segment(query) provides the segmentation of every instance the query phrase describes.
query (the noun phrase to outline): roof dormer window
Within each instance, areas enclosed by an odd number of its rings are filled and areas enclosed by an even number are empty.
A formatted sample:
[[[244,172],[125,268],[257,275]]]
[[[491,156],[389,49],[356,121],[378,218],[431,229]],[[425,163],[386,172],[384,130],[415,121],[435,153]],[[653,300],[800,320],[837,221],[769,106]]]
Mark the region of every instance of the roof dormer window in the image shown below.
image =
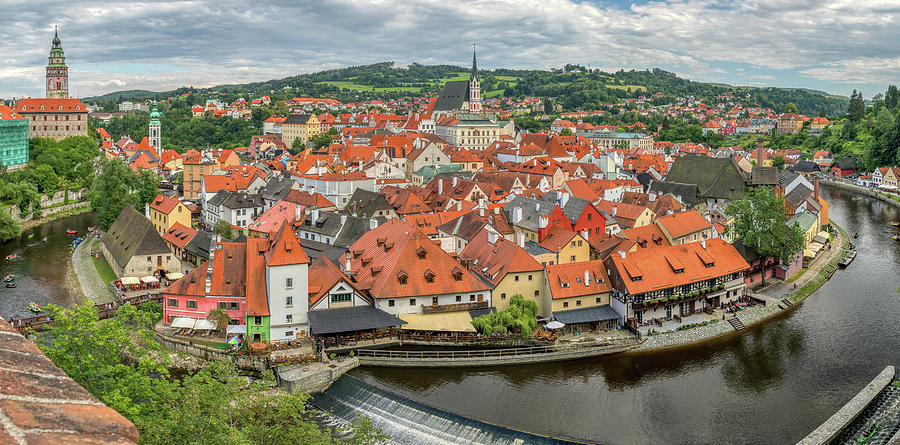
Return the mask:
[[[427,257],[427,252],[424,248],[420,247],[421,248],[418,248],[416,252],[419,260],[425,260]]]
[[[401,272],[397,275],[398,283],[401,285],[406,285],[408,281],[408,276],[405,272]]]

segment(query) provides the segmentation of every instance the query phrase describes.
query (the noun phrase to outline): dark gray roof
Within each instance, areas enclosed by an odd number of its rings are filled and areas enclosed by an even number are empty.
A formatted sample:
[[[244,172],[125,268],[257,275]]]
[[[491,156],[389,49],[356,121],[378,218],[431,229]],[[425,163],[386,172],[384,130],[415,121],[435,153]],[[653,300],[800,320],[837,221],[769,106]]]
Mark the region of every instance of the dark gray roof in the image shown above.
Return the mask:
[[[436,227],[438,231],[467,240],[468,241],[472,239],[485,227],[487,223],[476,215],[473,211],[455,219],[449,221]]]
[[[469,81],[461,80],[463,81],[451,81],[444,84],[434,108],[434,111],[448,111],[457,110],[461,108],[464,101],[467,101],[469,96]]]
[[[620,318],[618,314],[608,305],[594,306],[553,312],[553,317],[555,320],[565,324],[573,324],[594,322],[616,320]]]
[[[570,221],[574,224],[581,215],[589,203],[589,201],[584,199],[570,196],[567,201],[565,206],[562,207],[563,212]],[[555,191],[550,191],[538,200],[548,203],[551,207],[551,210],[558,203],[557,192]]]
[[[186,251],[201,259],[209,259],[209,248],[211,239],[214,235],[213,233],[201,230],[193,237],[185,247],[185,251]]]
[[[274,176],[269,178],[267,184],[260,189],[259,192],[266,201],[279,201],[285,197],[288,193],[297,183],[296,179],[279,176]]]
[[[363,330],[368,330],[386,327],[400,326],[407,323],[399,318],[375,307],[367,305],[334,309],[313,310],[308,312],[310,331],[312,335],[324,335]]]
[[[646,190],[647,186],[654,180],[654,176],[648,173],[644,172],[636,175],[636,179],[639,184],[641,184]]]
[[[348,216],[340,231],[334,241],[334,246],[345,247],[349,247],[359,239],[362,235],[371,230],[371,218],[365,218]],[[388,220],[384,217],[374,217],[378,225],[382,224]]]
[[[311,115],[305,114],[292,114],[287,117],[283,124],[306,124],[311,117]]]
[[[681,200],[685,204],[689,206],[693,206],[702,201],[697,184],[691,184],[663,181],[654,181],[651,182],[649,190],[660,195],[670,194]]]
[[[343,260],[343,256],[346,249],[328,244],[302,238],[300,238],[300,244],[304,251],[310,259],[312,263],[324,256],[330,260],[335,264],[339,264]]]
[[[556,203],[554,200],[552,205],[548,202],[522,196],[518,196],[502,207],[511,224],[524,228],[530,231],[537,232],[539,225],[539,219],[542,214],[550,214]],[[522,220],[518,222],[514,222],[513,216],[515,207],[522,207]]]
[[[230,192],[229,195],[221,205],[229,209],[240,209],[260,207],[264,207],[264,202],[261,195],[244,192]]]
[[[475,318],[495,312],[496,312],[496,308],[494,307],[487,307],[489,308],[477,309],[471,309],[468,311],[470,315],[470,317],[474,319]]]
[[[814,191],[803,184],[798,184],[792,191],[785,196],[785,200],[793,206],[796,207]]]
[[[223,189],[224,190],[220,190],[207,201],[207,205],[217,206],[221,206],[229,196],[230,196],[231,192]]]
[[[740,238],[732,243],[732,244],[736,251],[749,263],[760,258],[760,256],[754,247],[744,245],[743,240]]]
[[[335,212],[318,212],[318,218],[313,221],[313,213],[305,220],[300,228],[301,230],[328,236],[331,237],[335,237],[341,229],[342,224],[341,219],[341,215]]]
[[[548,253],[553,253],[553,252],[545,248],[539,244],[533,241],[526,241],[524,244],[523,249],[528,253],[533,256]]]
[[[811,161],[807,160],[800,160],[793,165],[788,168],[792,171],[797,172],[807,173],[820,171],[819,166],[815,163]]]
[[[858,167],[857,161],[854,155],[850,154],[852,155],[845,156],[834,161],[833,165],[841,169],[857,169]]]
[[[778,167],[768,167],[752,166],[751,177],[750,183],[753,185],[774,185],[778,184]]]
[[[138,212],[130,205],[126,205],[107,232],[101,234],[104,244],[120,267],[124,267],[133,256],[171,254],[170,250],[160,235],[146,217]]]
[[[790,170],[785,170],[779,173],[779,184],[782,188],[786,188],[794,179],[800,175]]]
[[[360,217],[370,217],[375,216],[377,211],[392,213],[394,209],[382,194],[360,188],[357,188],[344,208],[353,214]]]
[[[743,199],[746,189],[745,178],[733,158],[715,158],[702,155],[694,155],[690,154],[676,158],[666,177],[664,182],[674,182],[684,184],[696,184],[702,196],[706,198],[733,199]]]

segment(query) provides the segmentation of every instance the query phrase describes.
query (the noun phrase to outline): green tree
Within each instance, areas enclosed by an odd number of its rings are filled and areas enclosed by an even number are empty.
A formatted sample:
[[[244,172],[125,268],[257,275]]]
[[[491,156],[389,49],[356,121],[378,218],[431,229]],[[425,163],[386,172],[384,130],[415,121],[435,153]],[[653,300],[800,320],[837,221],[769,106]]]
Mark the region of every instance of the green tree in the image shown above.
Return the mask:
[[[799,114],[799,111],[797,105],[792,102],[788,102],[785,106],[784,108],[784,112],[786,113],[790,113]]]
[[[6,241],[20,236],[21,230],[19,223],[5,210],[0,210],[0,242]]]
[[[765,258],[776,258],[787,264],[802,251],[804,244],[803,235],[796,226],[788,227],[784,207],[784,199],[776,196],[770,187],[756,187],[749,189],[744,198],[728,204],[725,213],[734,217],[734,222],[731,228],[737,236],[741,238],[744,245],[753,248],[763,259],[762,272],[762,283],[765,284]]]
[[[329,146],[333,141],[333,139],[331,135],[323,133],[323,134],[314,135],[311,140],[315,149],[318,149]]]
[[[527,338],[528,338],[537,326],[537,306],[535,302],[531,300],[525,300],[521,295],[517,294],[512,296],[509,303],[509,307],[501,311],[488,314],[477,317],[472,320],[472,325],[480,332],[486,335],[497,334],[506,334],[509,328],[520,333]]]
[[[159,177],[155,173],[148,170],[142,170],[140,175],[137,179],[138,206],[142,208],[144,204],[152,202],[155,197],[159,194]]]
[[[858,92],[854,89],[851,95],[848,112],[848,117],[849,121],[855,124],[860,122],[864,118],[865,114],[865,106],[863,101],[861,92]]]
[[[779,171],[783,169],[785,164],[785,159],[784,157],[779,155],[780,156],[775,156],[773,159],[773,166],[777,168],[778,168]]]
[[[890,110],[894,110],[898,106],[898,102],[900,102],[900,93],[896,85],[889,85],[889,86],[885,95],[885,101],[886,105]]]
[[[228,239],[232,239],[233,234],[232,233],[232,229],[231,225],[224,220],[219,219],[221,220],[217,221],[214,227],[214,233],[221,235]]]
[[[297,154],[301,152],[306,149],[306,148],[305,144],[301,138],[297,138],[292,141],[290,153]]]
[[[217,329],[220,329],[224,330],[227,325],[229,324],[232,319],[226,311],[218,308],[209,311],[206,318],[208,320],[216,322],[217,326]]]
[[[126,204],[137,205],[138,199],[133,192],[133,187],[136,180],[134,174],[128,165],[117,158],[103,163],[100,172],[94,179],[92,187],[88,192],[88,199],[91,204],[91,208],[97,216],[98,227],[102,230],[107,230],[119,215]]]
[[[571,129],[567,127],[561,130],[559,134],[563,136],[569,136],[573,135],[573,133]]]
[[[39,191],[43,193],[52,193],[59,189],[60,185],[60,180],[50,165],[44,164],[35,168],[34,173],[35,178]]]

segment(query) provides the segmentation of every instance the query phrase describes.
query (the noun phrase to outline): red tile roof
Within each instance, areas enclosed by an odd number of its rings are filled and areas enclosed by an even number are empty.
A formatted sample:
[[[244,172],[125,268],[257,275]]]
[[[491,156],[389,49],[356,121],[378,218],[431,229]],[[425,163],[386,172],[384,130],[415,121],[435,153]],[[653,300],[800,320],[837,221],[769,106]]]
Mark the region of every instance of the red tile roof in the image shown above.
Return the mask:
[[[150,208],[161,212],[167,214],[171,213],[177,206],[180,202],[178,199],[158,194],[150,204]]]
[[[657,219],[657,223],[661,225],[673,238],[677,238],[710,228],[713,225],[697,211],[693,209],[685,211],[662,216]]]
[[[513,273],[533,271],[541,271],[544,267],[522,248],[505,238],[498,237],[494,244],[489,243],[489,234],[487,230],[481,230],[467,245],[459,255],[460,260],[468,264],[470,268],[486,278],[496,285],[509,273]]]
[[[282,225],[286,222],[290,224],[294,222],[298,214],[303,216],[305,209],[302,205],[300,205],[282,200],[275,203],[272,207],[257,218],[248,228],[249,230],[274,235],[278,232]]]
[[[85,105],[78,99],[32,99],[19,99],[16,103],[14,110],[19,113],[88,113]]]
[[[349,287],[354,288],[353,283],[338,267],[325,256],[322,256],[309,266],[309,307],[313,307],[336,285],[343,280]]]
[[[269,240],[260,238],[248,238],[247,243],[246,276],[251,278],[247,280],[246,297],[246,307],[248,316],[269,316],[266,285],[265,254],[269,244]]]
[[[606,274],[603,260],[590,261],[547,266],[547,283],[553,299],[558,299],[592,295],[611,292],[612,287],[610,281]],[[585,284],[585,275],[588,279]]]
[[[198,232],[197,230],[183,225],[177,222],[161,236],[166,241],[182,249],[189,243]]]

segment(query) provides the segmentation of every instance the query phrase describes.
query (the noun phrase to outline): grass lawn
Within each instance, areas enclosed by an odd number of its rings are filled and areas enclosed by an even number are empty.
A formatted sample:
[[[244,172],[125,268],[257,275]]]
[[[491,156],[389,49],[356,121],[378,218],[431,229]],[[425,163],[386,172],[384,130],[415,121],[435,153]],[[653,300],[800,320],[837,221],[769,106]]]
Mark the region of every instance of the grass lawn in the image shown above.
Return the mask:
[[[792,276],[785,282],[789,283],[792,283],[801,277],[808,269],[809,268],[802,268],[796,273]]]
[[[216,342],[205,340],[201,340],[194,338],[193,343],[211,347],[222,350],[227,350],[230,346],[226,343],[220,342]]]
[[[615,85],[607,84],[606,87],[608,88],[615,89],[626,90],[630,87],[632,91],[646,91],[646,87],[638,85]]]
[[[373,87],[348,81],[324,81],[318,83],[326,84],[348,89],[369,92],[373,91]],[[417,93],[421,91],[421,87],[403,86],[398,87],[378,87],[374,88],[374,91],[379,92],[402,92]]]
[[[113,271],[104,257],[101,254],[99,258],[93,257],[91,259],[97,271],[101,278],[104,282],[106,284],[117,279],[116,275]]]

